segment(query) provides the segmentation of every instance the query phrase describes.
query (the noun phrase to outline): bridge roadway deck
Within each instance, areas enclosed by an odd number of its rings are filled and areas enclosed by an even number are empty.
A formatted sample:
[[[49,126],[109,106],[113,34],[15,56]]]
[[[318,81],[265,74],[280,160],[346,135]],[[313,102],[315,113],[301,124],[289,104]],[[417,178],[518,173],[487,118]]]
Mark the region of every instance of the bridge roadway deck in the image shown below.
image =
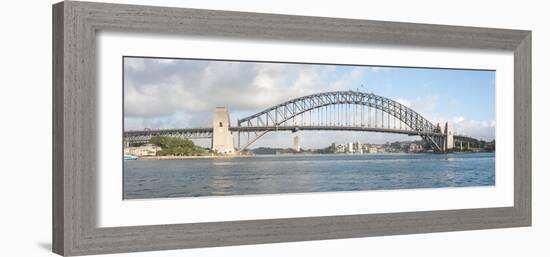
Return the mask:
[[[391,133],[411,135],[422,135],[441,136],[445,135],[441,133],[430,132],[426,132],[407,130],[387,128],[376,128],[360,126],[260,126],[248,127],[242,126],[244,127],[231,127],[230,130],[234,132],[250,132],[273,131],[299,131],[301,130],[306,131],[310,130],[325,131],[347,131],[370,132],[374,132]]]
[[[444,134],[435,132],[426,132],[409,130],[386,128],[376,128],[360,126],[261,126],[247,127],[243,126],[241,127],[229,127],[230,131],[235,132],[252,132],[275,131],[298,131],[302,130],[306,131],[310,130],[327,131],[353,131],[374,132],[391,133],[411,135],[421,135],[440,136],[444,136]],[[129,131],[124,132],[125,137],[145,136],[162,135],[174,135],[179,134],[183,135],[190,134],[201,134],[207,137],[212,134],[213,128],[185,128],[181,129],[167,129],[151,130]]]
[[[142,130],[138,130],[124,131],[124,136],[142,136],[159,135],[182,134],[198,134],[202,133],[207,134],[211,134],[213,130],[213,128],[209,127],[211,128],[192,128],[170,129],[160,129]]]
[[[424,132],[398,129],[384,128],[376,128],[360,126],[265,126],[243,127],[230,127],[231,132],[239,132],[243,133],[250,132],[277,131],[300,131],[298,130],[310,131],[314,130],[321,131],[347,131],[370,132],[390,133],[403,134],[411,136],[417,135],[442,136],[445,134],[433,132]],[[212,136],[213,128],[204,127],[206,128],[194,128],[172,129],[147,130],[133,131],[125,131],[123,136],[133,142],[146,142],[153,136],[177,136],[194,139],[207,138],[211,138]],[[458,143],[460,141],[473,143],[480,142],[477,139],[460,135],[455,135],[454,138]]]

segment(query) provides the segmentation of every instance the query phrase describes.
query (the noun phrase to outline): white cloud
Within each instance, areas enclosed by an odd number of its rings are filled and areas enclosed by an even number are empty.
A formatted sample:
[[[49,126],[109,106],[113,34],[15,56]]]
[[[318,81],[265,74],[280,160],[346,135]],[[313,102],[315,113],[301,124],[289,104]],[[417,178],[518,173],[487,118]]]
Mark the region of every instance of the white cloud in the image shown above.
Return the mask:
[[[156,62],[163,64],[171,64],[175,63],[176,60],[174,59],[155,59]]]
[[[427,96],[418,97],[414,99],[408,99],[401,97],[394,99],[398,102],[422,114],[423,113],[428,113],[434,110],[437,106],[439,100],[439,96],[435,95],[425,95]]]
[[[461,116],[459,117],[454,117],[452,120],[453,123],[460,123],[466,120],[465,119],[465,118]]]
[[[439,123],[443,126],[447,122],[451,122],[454,130],[454,134],[465,135],[471,137],[488,141],[495,139],[495,128],[496,124],[495,120],[481,120],[467,119],[461,116],[450,117],[434,116],[424,116],[429,120],[433,122],[434,124]]]
[[[359,87],[365,75],[364,69],[352,69],[347,72],[334,72],[334,67],[319,65],[300,65],[284,64],[205,61],[126,58],[125,63],[125,117],[135,118],[131,125],[135,129],[142,128],[151,123],[148,119],[159,121],[158,117],[166,117],[178,112],[185,113],[189,116],[189,126],[207,126],[201,118],[210,113],[218,106],[226,106],[233,112],[252,114],[280,103],[301,96],[320,92],[340,90],[355,84]]]
[[[394,101],[396,101],[406,106],[407,107],[411,107],[411,101],[403,98],[398,98]]]
[[[410,107],[415,110],[421,112],[428,112],[434,110],[437,106],[439,98],[437,95],[426,95],[428,96],[419,97],[412,101]]]
[[[372,67],[369,67],[369,70],[373,72],[389,71],[391,69],[388,67],[381,67],[376,66]]]
[[[416,111],[434,124],[440,123],[443,126],[447,122],[452,122],[455,133],[485,140],[493,140],[495,137],[495,126],[496,122],[493,120],[478,120],[468,119],[462,116],[443,116],[433,113],[441,113],[437,109],[439,99],[440,99],[438,95],[426,95],[428,96],[418,97],[414,99],[397,98],[396,101]]]
[[[387,68],[376,69],[352,68],[345,72],[339,71],[334,66],[231,62],[217,62],[159,59],[126,58],[125,63],[125,129],[198,127],[211,126],[212,112],[216,106],[225,106],[230,109],[232,121],[255,113],[285,101],[312,93],[360,88],[369,72],[377,72],[387,70]],[[442,121],[452,121],[458,133],[489,140],[494,138],[495,120],[480,121],[470,120],[465,117],[440,117],[431,114],[438,113],[439,95],[428,95],[411,99],[400,97],[395,100],[418,112],[433,122]],[[411,137],[377,133],[334,133],[327,137],[324,133],[304,132],[304,147],[327,145],[331,142],[347,142],[356,140],[382,143],[386,141],[416,139]],[[265,143],[276,145],[280,142],[291,142],[285,133],[274,133],[260,140]]]
[[[145,67],[145,62],[143,58],[125,58],[124,61],[124,67],[130,71],[137,72],[143,71]]]
[[[465,135],[489,141],[495,139],[495,126],[496,122],[493,120],[488,121],[468,120],[460,120],[462,121],[454,123],[455,131],[459,134]]]

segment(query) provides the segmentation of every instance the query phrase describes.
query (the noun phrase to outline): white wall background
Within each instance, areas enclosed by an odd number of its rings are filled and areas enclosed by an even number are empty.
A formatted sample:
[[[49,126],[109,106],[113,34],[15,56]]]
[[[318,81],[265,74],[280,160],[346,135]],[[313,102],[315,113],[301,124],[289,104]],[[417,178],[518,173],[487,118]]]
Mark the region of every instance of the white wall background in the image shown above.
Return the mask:
[[[182,6],[194,8],[202,8],[306,15],[459,25],[527,29],[533,32],[533,228],[520,228],[381,237],[289,243],[123,254],[117,256],[359,256],[550,256],[550,251],[547,244],[550,237],[550,172],[546,151],[550,141],[544,134],[550,122],[544,119],[548,118],[550,78],[547,73],[550,50],[550,27],[548,23],[548,8],[543,1],[515,1],[509,4],[502,1],[473,1],[469,0],[453,1],[406,0],[364,1],[341,0],[337,1],[292,0],[264,1],[242,0],[212,0],[174,1],[126,0],[134,3]],[[55,256],[50,252],[51,242],[51,5],[54,1],[28,1],[7,1],[2,4],[0,53],[0,135],[2,135],[0,151],[0,198],[2,202],[0,213],[0,256]]]

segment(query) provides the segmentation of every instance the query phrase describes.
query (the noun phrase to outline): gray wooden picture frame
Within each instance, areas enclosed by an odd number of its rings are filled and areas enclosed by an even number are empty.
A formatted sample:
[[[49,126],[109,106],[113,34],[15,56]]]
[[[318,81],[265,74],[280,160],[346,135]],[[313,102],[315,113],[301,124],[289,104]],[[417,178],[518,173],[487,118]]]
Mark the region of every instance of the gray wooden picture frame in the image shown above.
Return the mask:
[[[139,251],[221,246],[390,235],[527,226],[531,225],[531,31],[434,25],[375,21],[190,9],[66,1],[53,5],[53,252],[66,256]],[[509,207],[353,215],[220,222],[101,228],[96,225],[97,150],[96,145],[96,33],[102,30],[130,32],[167,33],[183,35],[224,37],[261,40],[281,40],[293,42],[321,42],[355,44],[371,44],[514,51],[514,207]]]

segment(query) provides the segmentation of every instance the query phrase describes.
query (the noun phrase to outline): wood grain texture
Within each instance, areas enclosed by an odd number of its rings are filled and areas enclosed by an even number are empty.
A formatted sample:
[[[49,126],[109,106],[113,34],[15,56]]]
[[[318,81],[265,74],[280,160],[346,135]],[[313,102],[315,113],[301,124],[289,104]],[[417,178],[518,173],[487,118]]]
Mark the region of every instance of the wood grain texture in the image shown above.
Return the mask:
[[[64,200],[63,202],[64,193],[63,152],[64,132],[63,116],[64,108],[63,91],[64,66],[63,68],[64,50],[63,46],[64,40],[64,26],[63,3],[54,5],[52,15],[53,19],[52,26],[52,51],[53,55],[52,60],[53,73],[52,76],[52,131],[52,190],[52,238],[53,243],[52,246],[53,251],[61,254],[63,253],[64,239]]]
[[[531,135],[532,114],[531,89],[531,33],[529,32],[521,43],[517,47],[514,52],[514,136],[515,140],[514,145],[514,205],[518,212],[520,217],[524,218],[525,225],[531,225],[532,210],[531,205],[531,175],[531,158],[532,154]]]
[[[78,255],[234,245],[373,236],[526,226],[531,225],[531,35],[528,31],[450,26],[282,15],[109,4],[68,1],[53,5],[53,203],[53,251],[62,255]],[[96,126],[97,95],[96,78],[96,32],[101,30],[135,32],[164,33],[204,37],[220,37],[262,40],[279,40],[295,42],[351,44],[356,45],[400,45],[404,46],[514,51],[515,119],[514,207],[337,216],[181,224],[104,228],[97,228],[96,181]]]

